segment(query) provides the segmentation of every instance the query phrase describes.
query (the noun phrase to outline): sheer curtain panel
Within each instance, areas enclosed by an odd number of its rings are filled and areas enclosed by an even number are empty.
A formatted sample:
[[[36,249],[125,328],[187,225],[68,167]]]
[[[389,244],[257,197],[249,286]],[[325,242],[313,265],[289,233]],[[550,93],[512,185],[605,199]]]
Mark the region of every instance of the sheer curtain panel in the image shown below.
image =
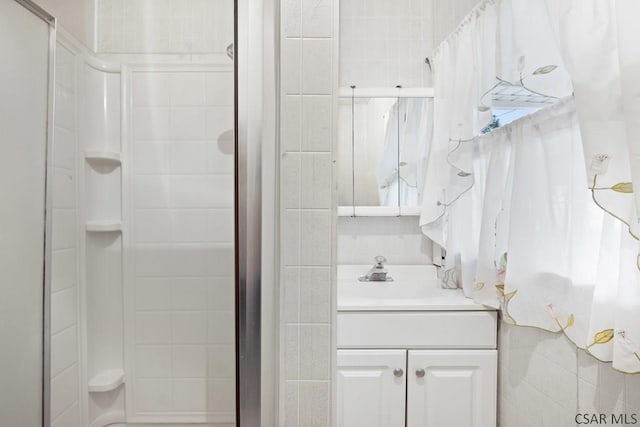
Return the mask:
[[[483,304],[502,308],[504,322],[562,333],[599,360],[612,361],[614,369],[630,373],[640,373],[640,326],[639,199],[633,188],[640,186],[640,43],[640,28],[634,20],[640,15],[640,2],[629,0],[491,0],[480,3],[434,53],[434,136],[427,166],[421,223],[424,233],[447,250],[442,286],[462,288],[467,296]],[[503,101],[505,92],[520,102],[530,102],[543,109],[483,136],[481,131],[491,120],[491,108]]]

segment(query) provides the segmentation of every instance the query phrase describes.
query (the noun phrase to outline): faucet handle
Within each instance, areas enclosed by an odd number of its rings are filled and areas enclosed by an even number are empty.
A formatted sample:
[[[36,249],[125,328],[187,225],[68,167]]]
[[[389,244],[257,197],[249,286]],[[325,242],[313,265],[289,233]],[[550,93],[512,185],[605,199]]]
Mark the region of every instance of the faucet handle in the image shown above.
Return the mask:
[[[374,262],[375,260],[376,265],[380,266],[384,266],[382,265],[388,260],[383,256],[379,255],[379,256],[374,257]]]
[[[369,269],[368,273],[364,276],[359,277],[358,280],[362,282],[390,282],[394,280],[388,276],[384,264],[388,260],[383,256],[379,255],[379,256],[374,257],[375,264]]]

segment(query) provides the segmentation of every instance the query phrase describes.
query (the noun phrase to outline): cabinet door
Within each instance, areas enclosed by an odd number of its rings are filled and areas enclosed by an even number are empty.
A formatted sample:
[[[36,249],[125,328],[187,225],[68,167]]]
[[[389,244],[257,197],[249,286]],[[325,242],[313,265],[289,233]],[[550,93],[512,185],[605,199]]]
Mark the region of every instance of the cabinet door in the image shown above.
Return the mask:
[[[407,427],[496,427],[497,385],[497,350],[425,350],[423,351],[409,351],[407,379],[408,383],[407,416]]]
[[[406,369],[406,350],[339,350],[337,359],[338,365],[338,427],[400,427],[405,425]]]

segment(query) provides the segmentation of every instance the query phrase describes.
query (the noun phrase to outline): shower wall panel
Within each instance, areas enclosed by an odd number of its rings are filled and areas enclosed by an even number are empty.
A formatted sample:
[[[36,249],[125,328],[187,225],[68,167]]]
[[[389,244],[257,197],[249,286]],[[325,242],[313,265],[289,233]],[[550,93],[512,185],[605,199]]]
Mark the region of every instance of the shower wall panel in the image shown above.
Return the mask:
[[[209,422],[230,423],[234,421],[235,396],[234,323],[234,198],[233,70],[218,71],[197,69],[184,71],[132,71],[132,113],[128,153],[130,181],[129,226],[131,267],[125,283],[127,312],[130,319],[125,322],[128,420],[154,422]]]
[[[56,71],[55,80],[56,106],[54,120],[54,131],[55,137],[53,153],[54,161],[52,253],[51,362],[51,427],[81,427],[81,385],[80,342],[78,259],[78,196],[77,149],[78,127],[76,116],[78,95],[76,74],[77,54],[66,44],[58,42],[56,56]]]
[[[94,38],[93,34],[94,30],[95,0],[35,0],[35,3],[57,18],[58,29],[61,26],[87,47],[93,46]]]

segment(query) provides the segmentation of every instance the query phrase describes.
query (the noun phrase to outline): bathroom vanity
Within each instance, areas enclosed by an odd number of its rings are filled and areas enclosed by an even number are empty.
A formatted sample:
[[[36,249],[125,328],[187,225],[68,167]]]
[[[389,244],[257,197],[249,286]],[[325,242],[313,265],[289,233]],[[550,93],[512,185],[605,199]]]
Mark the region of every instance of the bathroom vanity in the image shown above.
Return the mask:
[[[338,379],[338,427],[472,427],[496,427],[497,377],[497,312],[463,297],[461,290],[442,289],[438,284],[435,266],[386,266],[388,274],[394,281],[376,282],[365,282],[357,280],[371,267],[364,265],[338,265],[337,361]]]

